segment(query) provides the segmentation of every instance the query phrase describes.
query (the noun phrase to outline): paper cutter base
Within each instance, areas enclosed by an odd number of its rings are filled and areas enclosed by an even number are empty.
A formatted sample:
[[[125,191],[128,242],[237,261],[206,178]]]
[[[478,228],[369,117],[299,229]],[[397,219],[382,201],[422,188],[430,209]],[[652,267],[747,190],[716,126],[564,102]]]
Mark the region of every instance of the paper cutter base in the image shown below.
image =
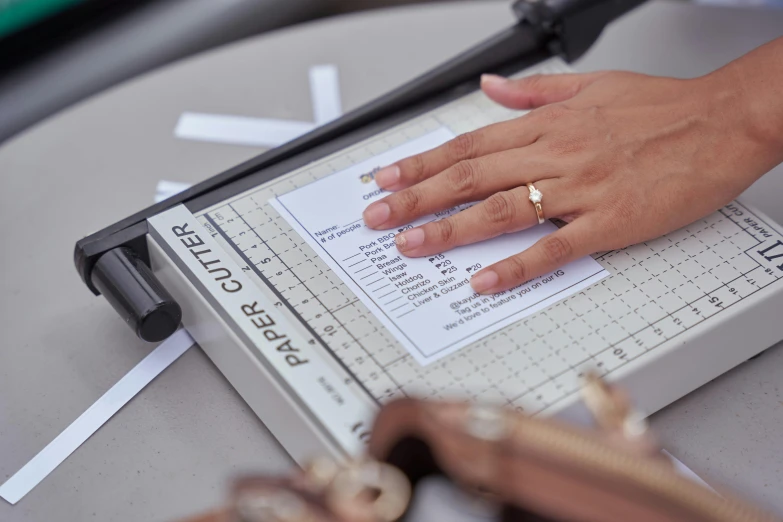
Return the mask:
[[[594,256],[612,275],[595,285],[424,368],[418,365],[329,268],[266,202],[271,198],[444,125],[457,134],[516,116],[475,92],[299,169],[237,195],[189,217],[236,268],[255,281],[269,308],[302,325],[302,338],[336,374],[343,372],[356,400],[371,411],[384,402],[405,394],[437,399],[458,397],[504,404],[532,414],[562,414],[578,420],[585,415],[576,398],[580,375],[587,369],[597,370],[627,388],[640,408],[651,414],[783,339],[783,227],[737,201],[711,215],[666,236],[628,248]],[[339,419],[323,419],[323,412],[308,408],[301,382],[288,382],[266,364],[258,348],[242,338],[234,312],[216,313],[214,300],[196,275],[185,270],[177,252],[153,230],[148,235],[153,270],[183,308],[183,322],[215,364],[298,462],[325,451],[340,456],[362,447],[340,442],[333,432],[343,429]],[[563,64],[549,61],[535,70],[560,73]]]

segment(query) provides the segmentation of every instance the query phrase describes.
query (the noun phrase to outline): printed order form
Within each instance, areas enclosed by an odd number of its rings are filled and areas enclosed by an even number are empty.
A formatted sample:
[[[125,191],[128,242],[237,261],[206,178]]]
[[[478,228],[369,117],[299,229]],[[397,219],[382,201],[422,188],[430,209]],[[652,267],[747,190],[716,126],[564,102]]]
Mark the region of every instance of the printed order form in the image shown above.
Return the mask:
[[[394,242],[395,234],[430,221],[443,219],[468,207],[464,205],[426,216],[399,229],[379,231],[368,228],[360,217],[367,205],[387,195],[373,180],[373,173],[382,167],[411,155],[429,150],[453,138],[454,134],[444,126],[268,202],[341,278],[420,364],[427,364],[454,352],[491,333],[589,286],[607,275],[606,270],[589,256],[571,263],[554,272],[498,294],[483,296],[474,292],[469,283],[470,276],[481,269],[529,247],[543,236],[557,229],[549,222],[529,229],[427,257],[411,258],[401,255]]]
[[[581,374],[587,369],[617,377],[657,357],[691,329],[707,321],[716,321],[744,299],[783,281],[783,236],[778,228],[736,201],[700,220],[660,238],[624,249],[591,256],[610,275],[583,290],[496,330],[486,329],[476,340],[430,364],[422,365],[364,300],[354,286],[348,284],[310,243],[269,202],[338,173],[434,133],[459,134],[521,115],[493,103],[477,91],[345,149],[227,199],[196,215],[215,240],[258,284],[281,310],[316,333],[326,346],[325,355],[341,361],[379,404],[407,394],[432,399],[462,398],[506,404],[530,413],[555,411],[577,394]],[[552,61],[522,73],[570,71],[562,62]],[[461,272],[452,284],[467,277],[468,264],[446,255]],[[436,282],[449,276],[435,271],[433,263],[426,278]],[[441,323],[434,326],[439,336],[448,334]],[[373,184],[355,183],[368,193]],[[346,225],[362,216],[356,216],[336,225]],[[329,229],[328,220],[314,231]],[[396,248],[386,250],[391,261]]]

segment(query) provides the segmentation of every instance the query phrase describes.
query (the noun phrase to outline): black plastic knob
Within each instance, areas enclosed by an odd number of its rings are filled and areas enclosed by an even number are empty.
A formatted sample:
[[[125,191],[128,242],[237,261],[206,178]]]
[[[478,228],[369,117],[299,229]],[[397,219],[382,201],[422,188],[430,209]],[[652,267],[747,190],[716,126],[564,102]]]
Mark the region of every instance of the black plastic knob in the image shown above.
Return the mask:
[[[140,339],[150,342],[156,342],[164,340],[176,331],[179,326],[182,315],[181,308],[157,279],[150,269],[129,247],[117,247],[103,254],[94,265],[91,275],[92,284],[101,292],[123,319],[135,332]]]

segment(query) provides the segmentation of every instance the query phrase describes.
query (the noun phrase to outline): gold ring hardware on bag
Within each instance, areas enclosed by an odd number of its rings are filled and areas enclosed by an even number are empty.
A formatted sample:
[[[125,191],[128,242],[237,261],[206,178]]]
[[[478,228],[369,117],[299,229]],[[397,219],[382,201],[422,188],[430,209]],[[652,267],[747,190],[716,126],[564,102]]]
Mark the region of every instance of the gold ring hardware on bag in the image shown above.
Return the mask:
[[[406,511],[411,495],[411,488],[407,477],[398,469],[386,463],[366,459],[352,462],[342,465],[328,459],[321,458],[314,461],[306,470],[306,476],[311,479],[316,486],[321,487],[327,505],[336,510],[348,505],[372,515],[374,520],[391,522],[399,518]]]

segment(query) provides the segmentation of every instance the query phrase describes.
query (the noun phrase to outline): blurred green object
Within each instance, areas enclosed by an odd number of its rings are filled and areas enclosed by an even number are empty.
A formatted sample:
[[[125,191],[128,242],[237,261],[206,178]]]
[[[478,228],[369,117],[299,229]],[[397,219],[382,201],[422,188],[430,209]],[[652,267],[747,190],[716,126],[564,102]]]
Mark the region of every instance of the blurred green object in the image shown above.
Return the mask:
[[[43,20],[54,14],[58,13],[71,6],[82,2],[85,0],[0,0],[0,38],[4,37],[19,30]]]

